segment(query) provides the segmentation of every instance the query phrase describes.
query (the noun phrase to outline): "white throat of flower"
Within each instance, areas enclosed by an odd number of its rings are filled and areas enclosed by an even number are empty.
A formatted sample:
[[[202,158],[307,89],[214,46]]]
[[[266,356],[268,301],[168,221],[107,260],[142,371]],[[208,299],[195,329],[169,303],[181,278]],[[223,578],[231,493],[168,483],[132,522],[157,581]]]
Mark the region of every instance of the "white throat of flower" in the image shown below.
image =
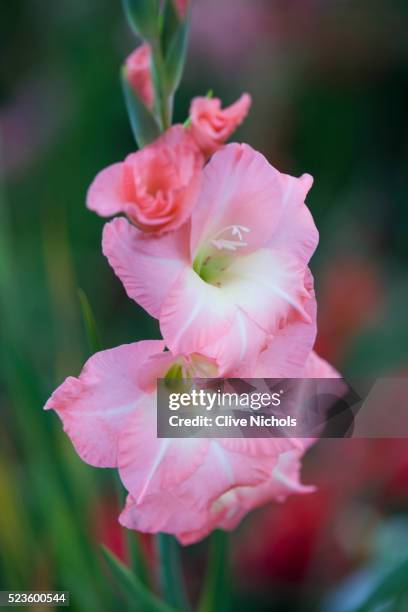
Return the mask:
[[[197,274],[206,282],[215,286],[221,286],[220,277],[227,269],[232,260],[233,254],[249,244],[245,240],[245,235],[252,231],[248,227],[236,224],[232,224],[223,228],[210,239],[206,246],[202,247],[196,256],[193,263],[193,267]]]

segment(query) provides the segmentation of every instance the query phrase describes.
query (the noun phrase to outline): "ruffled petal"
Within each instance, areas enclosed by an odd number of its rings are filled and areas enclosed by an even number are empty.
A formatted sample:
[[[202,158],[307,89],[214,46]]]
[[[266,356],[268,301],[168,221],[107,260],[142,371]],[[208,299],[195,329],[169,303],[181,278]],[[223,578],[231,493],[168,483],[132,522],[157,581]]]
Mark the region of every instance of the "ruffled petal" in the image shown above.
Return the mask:
[[[280,328],[270,337],[267,348],[260,353],[253,376],[259,378],[294,378],[303,376],[304,368],[314,345],[316,336],[316,312],[317,308],[313,285],[313,277],[308,270],[305,281],[305,286],[310,298],[304,302],[304,310],[310,318],[311,323],[298,316],[296,310],[292,313],[285,325]]]
[[[319,240],[319,235],[310,211],[304,202],[307,194],[313,183],[313,179],[310,175],[306,174],[298,178],[283,174],[281,176],[285,184],[285,203],[280,221],[274,232],[269,244],[274,250],[280,250],[289,252],[304,264],[308,263],[316,248]]]
[[[147,465],[150,471],[146,480],[146,466],[144,461],[130,460],[134,470],[121,469],[121,476],[126,488],[131,492],[131,497],[120,519],[121,523],[132,528],[154,533],[159,531],[176,534],[189,531],[211,530],[215,520],[219,517],[219,510],[213,505],[219,497],[235,486],[254,486],[264,481],[270,474],[271,462],[262,458],[245,456],[227,451],[215,440],[178,440],[167,440],[166,452],[162,452],[159,463],[156,456],[154,475],[151,470],[152,462],[148,460]],[[133,452],[134,444],[129,440],[129,452]],[[201,452],[203,448],[203,442],[207,442],[205,452]],[[187,443],[196,444],[194,450]],[[186,461],[186,451],[190,453]]]
[[[247,145],[233,143],[226,146],[215,154],[205,168],[201,191],[192,218],[191,251],[194,256],[199,249],[214,245],[221,253],[224,240],[235,243],[235,250],[239,253],[248,253],[262,246],[271,238],[283,211],[286,185],[282,175],[268,163],[264,156]],[[232,251],[224,249],[227,254]],[[237,232],[241,234],[242,240]]]
[[[189,265],[188,258],[188,240],[189,234],[188,227],[184,226],[175,232],[171,232],[161,237],[147,235],[135,228],[125,218],[118,218],[113,220],[104,227],[102,244],[103,252],[116,274],[122,282],[129,297],[145,308],[150,315],[158,318],[165,298],[180,273]]]
[[[118,439],[122,431],[126,429],[136,409],[141,408],[146,397],[137,385],[137,374],[141,363],[151,355],[163,350],[163,341],[143,341],[137,343],[125,345],[97,353],[88,360],[78,378],[70,377],[54,392],[46,404],[44,409],[54,409],[63,422],[65,431],[70,438],[79,456],[89,464],[100,467],[117,467]]]
[[[90,186],[87,193],[86,202],[87,208],[104,217],[111,216],[120,213],[124,208],[125,202],[122,191],[123,167],[123,163],[116,163],[99,172]]]

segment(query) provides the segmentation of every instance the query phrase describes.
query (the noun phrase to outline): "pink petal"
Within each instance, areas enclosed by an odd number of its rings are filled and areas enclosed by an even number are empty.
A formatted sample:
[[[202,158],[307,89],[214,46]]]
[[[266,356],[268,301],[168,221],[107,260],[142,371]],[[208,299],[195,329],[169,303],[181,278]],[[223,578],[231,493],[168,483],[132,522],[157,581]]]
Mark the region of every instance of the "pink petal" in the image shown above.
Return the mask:
[[[266,341],[266,336],[264,331],[255,323],[244,312],[237,308],[235,311],[234,319],[232,324],[226,333],[217,338],[214,343],[208,345],[205,349],[205,354],[215,360],[219,366],[219,375],[224,376],[233,377],[250,376],[254,371],[260,351],[264,348]]]
[[[87,193],[86,204],[89,209],[104,217],[114,215],[122,211],[125,203],[122,192],[122,183],[123,163],[116,163],[99,172],[90,186]]]
[[[251,102],[250,94],[244,93],[235,103],[224,109],[221,108],[221,101],[217,98],[201,97],[197,97],[193,99],[190,109],[191,133],[204,155],[209,156],[219,149],[222,145],[242,122],[248,113]]]
[[[219,502],[224,503],[229,509],[229,513],[224,513],[217,526],[229,530],[235,529],[238,524],[248,512],[273,500],[283,502],[287,496],[294,493],[301,494],[311,493],[315,491],[315,487],[307,485],[302,485],[299,480],[301,465],[300,461],[303,454],[302,450],[290,450],[280,455],[272,471],[269,479],[254,487],[240,487],[232,491]]]
[[[148,444],[141,445],[144,454],[149,453],[146,458],[136,457],[135,445],[136,441],[128,440],[129,468],[121,469],[121,478],[131,494],[131,498],[120,518],[121,523],[132,528],[154,533],[159,531],[178,534],[180,532],[211,529],[215,519],[220,513],[213,506],[217,499],[234,486],[255,485],[265,480],[270,472],[270,460],[256,457],[247,457],[234,453],[229,453],[215,440],[207,441],[206,452],[201,452],[204,440],[167,440],[167,452],[162,453],[158,462],[156,453],[147,451]],[[145,435],[146,430],[143,426],[135,436]],[[186,455],[186,445],[190,454]],[[192,456],[192,466],[189,460]]]
[[[316,352],[312,351],[309,356],[304,368],[303,373],[303,378],[340,378],[341,374],[332,366],[325,360],[318,356]]]
[[[234,305],[227,300],[220,289],[204,282],[191,268],[186,268],[179,276],[163,302],[160,318],[160,328],[167,344],[173,353],[188,353],[200,351],[200,349],[215,342],[221,335],[226,333],[232,324],[235,312]]]
[[[312,322],[307,322],[294,311],[285,325],[276,331],[270,339],[267,348],[260,353],[254,376],[260,378],[293,378],[302,376],[305,364],[312,349],[316,338],[316,302],[313,287],[313,277],[309,271],[306,277],[305,287],[311,297],[304,304],[305,310]]]
[[[247,93],[243,93],[239,99],[235,102],[223,110],[223,114],[231,123],[231,125],[234,125],[234,129],[241,123],[248,113],[252,100],[250,95]]]
[[[273,251],[269,249],[262,249],[252,254],[234,259],[221,279],[221,289],[226,298],[238,306],[263,329],[267,332],[276,331],[294,312],[301,319],[309,323],[313,322],[304,307],[304,302],[309,299],[309,295],[304,286],[304,268],[298,264],[297,260],[285,253]]]
[[[286,191],[285,204],[281,219],[269,243],[272,249],[288,251],[294,255],[301,262],[307,265],[317,246],[319,238],[318,232],[309,209],[304,202],[307,194],[313,183],[313,179],[309,174],[305,174],[298,179],[289,175],[281,175],[286,185]]]
[[[126,429],[122,433],[119,443],[118,465],[121,478],[125,486],[138,503],[142,503],[145,497],[176,486],[188,478],[203,462],[208,449],[209,440],[183,439],[157,439],[157,411],[155,394],[150,394],[150,400],[134,416]]]
[[[208,245],[215,239],[230,236],[230,227],[241,226],[250,231],[243,230],[243,240],[248,246],[239,247],[239,254],[248,253],[262,246],[271,238],[283,211],[286,185],[280,173],[268,163],[264,156],[245,144],[239,145],[234,143],[224,147],[214,155],[205,168],[201,192],[192,217],[191,251],[193,256],[202,245]]]
[[[133,299],[143,307],[152,316],[158,318],[162,307],[163,301],[180,273],[188,266],[188,229],[185,225],[176,232],[171,232],[161,237],[147,235],[133,227],[125,218],[116,218],[104,226],[102,246],[103,252],[116,274],[122,282],[129,297]]]
[[[138,383],[141,389],[149,393],[155,393],[157,386],[157,379],[163,378],[177,359],[175,355],[169,351],[164,352],[153,355],[142,364],[138,373]]]
[[[142,341],[99,352],[92,356],[87,362],[78,378],[70,377],[54,392],[46,404],[44,409],[55,409],[63,422],[65,431],[70,438],[80,457],[89,464],[100,467],[116,467],[117,461],[118,439],[122,431],[126,428],[136,409],[141,407],[146,398],[137,385],[137,374],[141,363],[151,355],[163,350],[163,341]]]

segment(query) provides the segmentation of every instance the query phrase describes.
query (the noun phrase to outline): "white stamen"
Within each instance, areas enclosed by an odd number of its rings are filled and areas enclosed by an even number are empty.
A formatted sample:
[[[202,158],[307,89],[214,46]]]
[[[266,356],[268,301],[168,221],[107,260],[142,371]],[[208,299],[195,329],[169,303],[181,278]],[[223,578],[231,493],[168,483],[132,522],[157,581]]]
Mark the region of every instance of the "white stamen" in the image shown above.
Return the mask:
[[[250,232],[250,229],[244,226],[238,225],[231,225],[224,228],[219,232],[215,236],[211,241],[212,245],[220,250],[224,249],[234,251],[238,248],[247,246],[247,243],[243,241],[243,232],[246,233]],[[226,238],[218,238],[226,232],[229,233],[232,237],[237,236],[238,240],[233,240]]]
[[[214,246],[220,250],[224,249],[229,250],[235,251],[238,248],[247,246],[246,242],[235,241],[231,240],[220,239],[218,240],[212,240],[211,242]]]

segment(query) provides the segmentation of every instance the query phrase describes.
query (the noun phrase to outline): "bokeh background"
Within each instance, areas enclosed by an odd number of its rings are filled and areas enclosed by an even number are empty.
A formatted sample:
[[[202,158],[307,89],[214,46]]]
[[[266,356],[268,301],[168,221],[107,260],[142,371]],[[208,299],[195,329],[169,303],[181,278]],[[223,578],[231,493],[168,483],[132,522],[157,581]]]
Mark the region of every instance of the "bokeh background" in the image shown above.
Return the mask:
[[[81,464],[54,415],[41,411],[48,395],[67,375],[77,374],[90,352],[77,290],[82,289],[90,303],[105,347],[158,336],[158,325],[128,299],[100,251],[102,220],[84,208],[86,188],[100,168],[123,158],[134,146],[118,80],[119,65],[135,45],[118,0],[23,0],[0,3],[0,160],[0,297],[1,301],[0,438],[0,589],[69,589],[74,611],[127,609],[102,560],[99,541],[125,559],[124,532],[117,524],[118,504],[114,474]],[[185,120],[191,97],[211,90],[229,104],[244,90],[253,94],[253,109],[237,136],[264,153],[275,167],[293,174],[311,173],[316,180],[308,201],[322,237],[312,263],[319,303],[318,351],[348,376],[408,373],[408,217],[407,194],[408,146],[408,5],[405,0],[195,0],[188,63],[176,104],[176,120]],[[231,589],[234,610],[289,611],[408,610],[408,440],[324,440],[311,449],[304,461],[303,481],[318,484],[318,492],[253,512],[231,537]],[[189,587],[195,597],[207,554],[207,541],[183,551]],[[385,607],[377,608],[367,597],[385,584]],[[152,572],[155,558],[149,537],[139,539]]]

